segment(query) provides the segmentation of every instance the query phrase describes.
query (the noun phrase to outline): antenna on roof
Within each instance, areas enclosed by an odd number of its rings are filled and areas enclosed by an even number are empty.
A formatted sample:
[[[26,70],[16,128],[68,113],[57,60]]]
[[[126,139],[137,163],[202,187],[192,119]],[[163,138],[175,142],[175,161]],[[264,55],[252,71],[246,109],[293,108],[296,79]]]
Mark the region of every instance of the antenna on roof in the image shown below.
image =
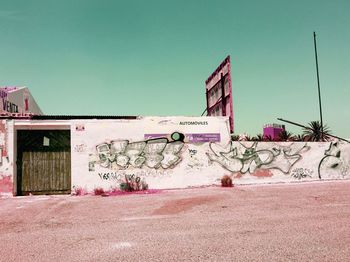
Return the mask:
[[[318,61],[317,54],[316,37],[316,33],[314,32],[313,31],[314,41],[315,56],[316,66],[317,78],[318,90],[319,108],[320,114],[321,132],[321,140],[323,137],[323,126],[322,109],[321,102],[320,85],[319,76]]]

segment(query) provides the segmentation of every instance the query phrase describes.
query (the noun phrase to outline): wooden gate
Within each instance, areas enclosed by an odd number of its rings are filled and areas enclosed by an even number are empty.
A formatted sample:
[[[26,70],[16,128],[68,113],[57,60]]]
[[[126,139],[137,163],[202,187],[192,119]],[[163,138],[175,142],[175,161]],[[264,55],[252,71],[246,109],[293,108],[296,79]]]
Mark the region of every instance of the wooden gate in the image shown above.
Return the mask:
[[[17,173],[18,195],[39,194],[65,194],[71,192],[71,164],[70,141],[70,130],[38,130],[24,131],[20,130],[17,135],[18,150],[17,169]]]
[[[23,195],[26,195],[30,193],[35,194],[47,194],[70,193],[70,189],[71,183],[70,179],[71,161],[70,152],[62,151],[58,151],[56,152],[23,152],[22,161],[22,186],[21,190]]]

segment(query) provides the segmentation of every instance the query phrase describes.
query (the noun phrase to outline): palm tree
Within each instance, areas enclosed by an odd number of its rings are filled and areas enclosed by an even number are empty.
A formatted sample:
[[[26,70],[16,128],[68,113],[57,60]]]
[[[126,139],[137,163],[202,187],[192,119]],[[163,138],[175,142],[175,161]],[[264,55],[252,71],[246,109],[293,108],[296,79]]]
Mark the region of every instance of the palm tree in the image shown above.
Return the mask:
[[[329,141],[330,137],[327,135],[331,133],[331,132],[327,125],[323,125],[323,135],[322,132],[322,127],[319,121],[311,121],[308,128],[303,128],[303,132],[306,137],[307,137],[309,141]]]
[[[289,141],[291,140],[293,136],[292,133],[285,130],[284,130],[280,132],[278,138],[279,141]]]
[[[239,135],[237,135],[231,134],[231,141],[238,141],[239,139]]]
[[[295,135],[293,138],[294,141],[304,141],[305,137],[305,135],[301,134],[297,134],[299,135]]]
[[[264,141],[264,136],[261,134],[257,134],[256,136],[252,138],[254,142],[255,141]]]
[[[240,135],[239,141],[252,141],[252,137],[246,134],[242,134],[244,135]]]
[[[274,140],[272,139],[271,135],[267,135],[265,136],[264,137],[264,141],[270,142]]]

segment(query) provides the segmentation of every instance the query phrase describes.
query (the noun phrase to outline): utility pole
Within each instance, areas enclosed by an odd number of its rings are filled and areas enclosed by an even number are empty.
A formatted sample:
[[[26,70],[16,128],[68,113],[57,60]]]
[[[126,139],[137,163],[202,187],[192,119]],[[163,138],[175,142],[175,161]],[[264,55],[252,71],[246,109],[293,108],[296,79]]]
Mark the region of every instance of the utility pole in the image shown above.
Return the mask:
[[[318,62],[317,53],[316,38],[316,34],[317,33],[313,32],[314,40],[315,57],[316,63],[317,81],[318,86],[318,90],[319,106],[320,115],[321,129],[321,139],[323,142],[323,125],[322,110],[321,99],[320,88],[319,75]]]

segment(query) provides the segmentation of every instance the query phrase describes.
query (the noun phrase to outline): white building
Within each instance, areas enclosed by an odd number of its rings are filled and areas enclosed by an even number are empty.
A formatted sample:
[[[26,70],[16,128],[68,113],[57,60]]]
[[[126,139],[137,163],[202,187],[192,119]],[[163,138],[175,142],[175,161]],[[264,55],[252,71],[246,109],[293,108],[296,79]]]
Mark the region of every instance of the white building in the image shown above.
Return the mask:
[[[21,117],[31,115],[41,115],[43,114],[40,108],[37,104],[35,100],[29,91],[27,87],[0,87],[0,114],[3,116]]]

